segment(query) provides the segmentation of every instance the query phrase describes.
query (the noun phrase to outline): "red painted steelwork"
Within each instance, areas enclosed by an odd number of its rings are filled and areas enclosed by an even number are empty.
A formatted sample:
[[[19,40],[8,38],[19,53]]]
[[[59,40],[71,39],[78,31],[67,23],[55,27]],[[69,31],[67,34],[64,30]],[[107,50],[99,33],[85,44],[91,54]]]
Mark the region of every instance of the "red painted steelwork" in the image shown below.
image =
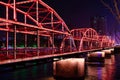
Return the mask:
[[[71,33],[75,41],[75,43],[77,46],[77,50],[81,51],[86,50],[95,49],[100,48],[109,47],[114,45],[114,41],[111,40],[108,36],[104,36],[98,35],[98,34],[94,29],[90,28],[83,28],[79,29],[75,29],[71,30]]]
[[[96,49],[106,47],[112,47],[114,43],[115,42],[111,40],[106,36],[99,36],[97,32],[94,29],[90,28],[86,28],[74,29],[70,31],[68,27],[65,23],[63,19],[57,14],[57,12],[41,0],[1,0],[0,3],[0,11],[2,11],[0,17],[0,31],[4,33],[5,33],[5,42],[3,48],[1,48],[0,53],[0,60],[13,59],[24,58],[28,57],[32,57],[44,55],[58,54],[62,53],[80,51],[88,50],[92,49]],[[18,43],[20,42],[24,42],[21,44],[24,44],[24,47],[18,47]],[[35,48],[32,46],[31,45],[32,43],[36,44]],[[9,47],[10,45],[11,47],[11,48]],[[23,36],[18,36],[21,35]]]

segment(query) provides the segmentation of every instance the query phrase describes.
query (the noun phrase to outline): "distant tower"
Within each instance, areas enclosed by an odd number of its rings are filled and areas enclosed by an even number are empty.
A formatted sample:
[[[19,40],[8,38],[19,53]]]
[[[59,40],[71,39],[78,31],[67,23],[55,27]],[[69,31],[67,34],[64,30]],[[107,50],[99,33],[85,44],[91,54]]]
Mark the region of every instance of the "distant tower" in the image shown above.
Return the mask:
[[[107,22],[105,17],[103,16],[93,16],[95,17],[91,17],[90,22],[90,26],[95,29],[98,33],[98,34],[103,35],[107,34],[106,33]]]

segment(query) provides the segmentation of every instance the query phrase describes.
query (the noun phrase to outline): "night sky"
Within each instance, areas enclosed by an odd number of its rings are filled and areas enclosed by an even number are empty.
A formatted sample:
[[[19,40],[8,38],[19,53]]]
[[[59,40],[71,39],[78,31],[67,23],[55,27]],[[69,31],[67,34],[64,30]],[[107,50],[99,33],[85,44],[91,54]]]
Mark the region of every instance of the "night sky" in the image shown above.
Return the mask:
[[[107,26],[110,30],[111,29],[114,27],[119,25],[118,24],[117,22],[113,16],[109,11],[100,1],[101,0],[42,0],[45,2],[54,9],[55,9],[55,10],[62,18],[66,23],[70,29],[73,28],[89,27],[90,27],[90,17],[97,16],[105,16],[107,20]],[[110,1],[111,0],[107,0],[109,1]],[[107,2],[109,3],[111,2]]]

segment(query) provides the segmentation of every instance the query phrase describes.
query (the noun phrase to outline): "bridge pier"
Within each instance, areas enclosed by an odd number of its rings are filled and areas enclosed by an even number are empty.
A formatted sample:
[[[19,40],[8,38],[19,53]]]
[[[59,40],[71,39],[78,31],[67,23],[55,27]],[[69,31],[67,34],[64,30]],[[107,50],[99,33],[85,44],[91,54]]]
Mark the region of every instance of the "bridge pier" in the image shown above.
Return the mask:
[[[102,52],[105,52],[105,57],[107,58],[111,58],[111,55],[114,54],[114,49],[112,48],[110,49],[102,50]]]
[[[115,46],[114,49],[114,54],[119,54],[120,52],[120,46]]]
[[[98,52],[92,52],[88,53],[87,58],[88,56],[87,61],[90,62],[104,62],[105,57],[105,53],[100,51],[96,51]]]
[[[113,53],[114,49],[105,49],[107,50],[103,50],[94,52],[89,52],[87,55],[87,61],[90,62],[105,62],[103,61],[107,58],[111,58],[111,56]]]
[[[108,50],[103,50],[101,51],[105,53],[105,57],[108,58],[110,58],[112,53],[110,49],[106,49]]]
[[[60,78],[65,79],[73,79],[71,78],[75,79],[79,79],[84,78],[85,74],[85,59],[83,58],[69,58],[71,59],[67,59],[54,62],[53,66],[54,68],[53,69],[54,73],[53,73],[55,78],[58,79],[62,79]]]

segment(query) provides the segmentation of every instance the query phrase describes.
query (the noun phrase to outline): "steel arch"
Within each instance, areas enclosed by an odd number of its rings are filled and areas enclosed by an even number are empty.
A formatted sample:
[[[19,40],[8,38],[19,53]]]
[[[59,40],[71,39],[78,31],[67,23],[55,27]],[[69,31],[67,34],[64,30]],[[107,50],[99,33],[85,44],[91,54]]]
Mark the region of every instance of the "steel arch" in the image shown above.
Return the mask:
[[[57,13],[57,12],[41,0],[4,0],[0,1],[0,8],[1,6],[4,10],[5,9],[2,14],[6,14],[4,16],[0,16],[0,30],[2,31],[11,32],[15,33],[15,37],[16,39],[16,33],[28,34],[41,36],[50,37],[52,37],[52,39],[58,35],[62,35],[60,36],[66,35],[70,35],[70,29],[69,31],[68,27],[63,20]],[[14,43],[16,43],[16,42],[14,39]],[[53,42],[54,45],[54,40],[52,40]],[[15,45],[17,44],[13,45],[16,47]],[[7,44],[6,46],[8,46]]]
[[[114,41],[109,38],[109,36],[104,36],[106,35],[102,36],[99,36],[100,47],[102,48],[111,46],[111,48],[114,44]]]
[[[73,36],[69,35],[67,36],[65,36],[61,43],[60,49],[62,49],[59,51],[64,52],[70,52],[77,51],[76,47]]]
[[[84,47],[86,47],[86,49],[92,49],[96,44],[97,46],[98,38],[98,34],[94,29],[90,28],[83,28],[79,29],[75,29],[71,30],[71,33],[74,38],[74,40],[79,42],[79,45],[78,46],[80,47],[76,48],[80,51],[85,50],[85,48]],[[94,46],[92,45],[95,44]],[[83,45],[84,43],[84,46]],[[90,48],[88,48],[88,47],[89,47]]]
[[[22,29],[22,27],[24,27],[35,28],[32,30],[36,29],[52,32],[63,34],[67,34],[66,32],[70,33],[68,32],[70,31],[65,23],[62,19],[55,11],[55,10],[50,7],[41,0],[32,0],[20,1],[16,2],[18,1],[16,0],[15,4],[17,5],[14,5],[14,3],[7,3],[0,1],[0,5],[6,9],[5,14],[6,12],[6,16],[3,16],[1,19],[0,17],[1,25],[2,26],[6,24],[2,24],[4,23],[2,22],[7,23],[10,25],[11,24],[20,25]],[[13,14],[10,14],[13,16],[11,17],[13,18],[9,17],[10,10],[11,10]],[[4,28],[5,29],[0,29],[3,30],[8,30]],[[11,1],[13,0],[9,0],[9,2]],[[41,5],[41,7],[38,6]],[[19,16],[20,14],[20,18]],[[29,22],[30,20],[30,24]]]
[[[62,53],[68,52],[88,50],[92,49],[96,49],[101,46],[102,47],[111,47],[114,43],[114,41],[110,40],[109,39],[109,38],[103,36],[101,41],[99,36],[95,30],[91,28],[88,28],[74,29],[70,31],[68,27],[63,20],[57,13],[57,12],[41,0],[0,0],[0,24],[0,31],[4,31],[5,35],[5,45],[1,52],[7,51],[6,54],[2,55],[5,58],[9,56],[10,54],[10,58],[14,59],[30,57],[39,56],[44,54],[45,55],[57,53],[63,52]],[[12,36],[11,42],[13,42],[11,52],[9,49],[9,39],[11,36],[8,34],[12,34]],[[23,38],[24,47],[20,48],[18,48],[18,42],[22,42],[21,39],[21,38]],[[28,46],[29,42],[37,44],[35,46],[35,47]],[[20,36],[20,37],[16,35],[20,35],[22,34],[22,37]],[[29,38],[31,37],[32,35],[32,38]],[[67,50],[67,51],[64,50],[68,49]]]

